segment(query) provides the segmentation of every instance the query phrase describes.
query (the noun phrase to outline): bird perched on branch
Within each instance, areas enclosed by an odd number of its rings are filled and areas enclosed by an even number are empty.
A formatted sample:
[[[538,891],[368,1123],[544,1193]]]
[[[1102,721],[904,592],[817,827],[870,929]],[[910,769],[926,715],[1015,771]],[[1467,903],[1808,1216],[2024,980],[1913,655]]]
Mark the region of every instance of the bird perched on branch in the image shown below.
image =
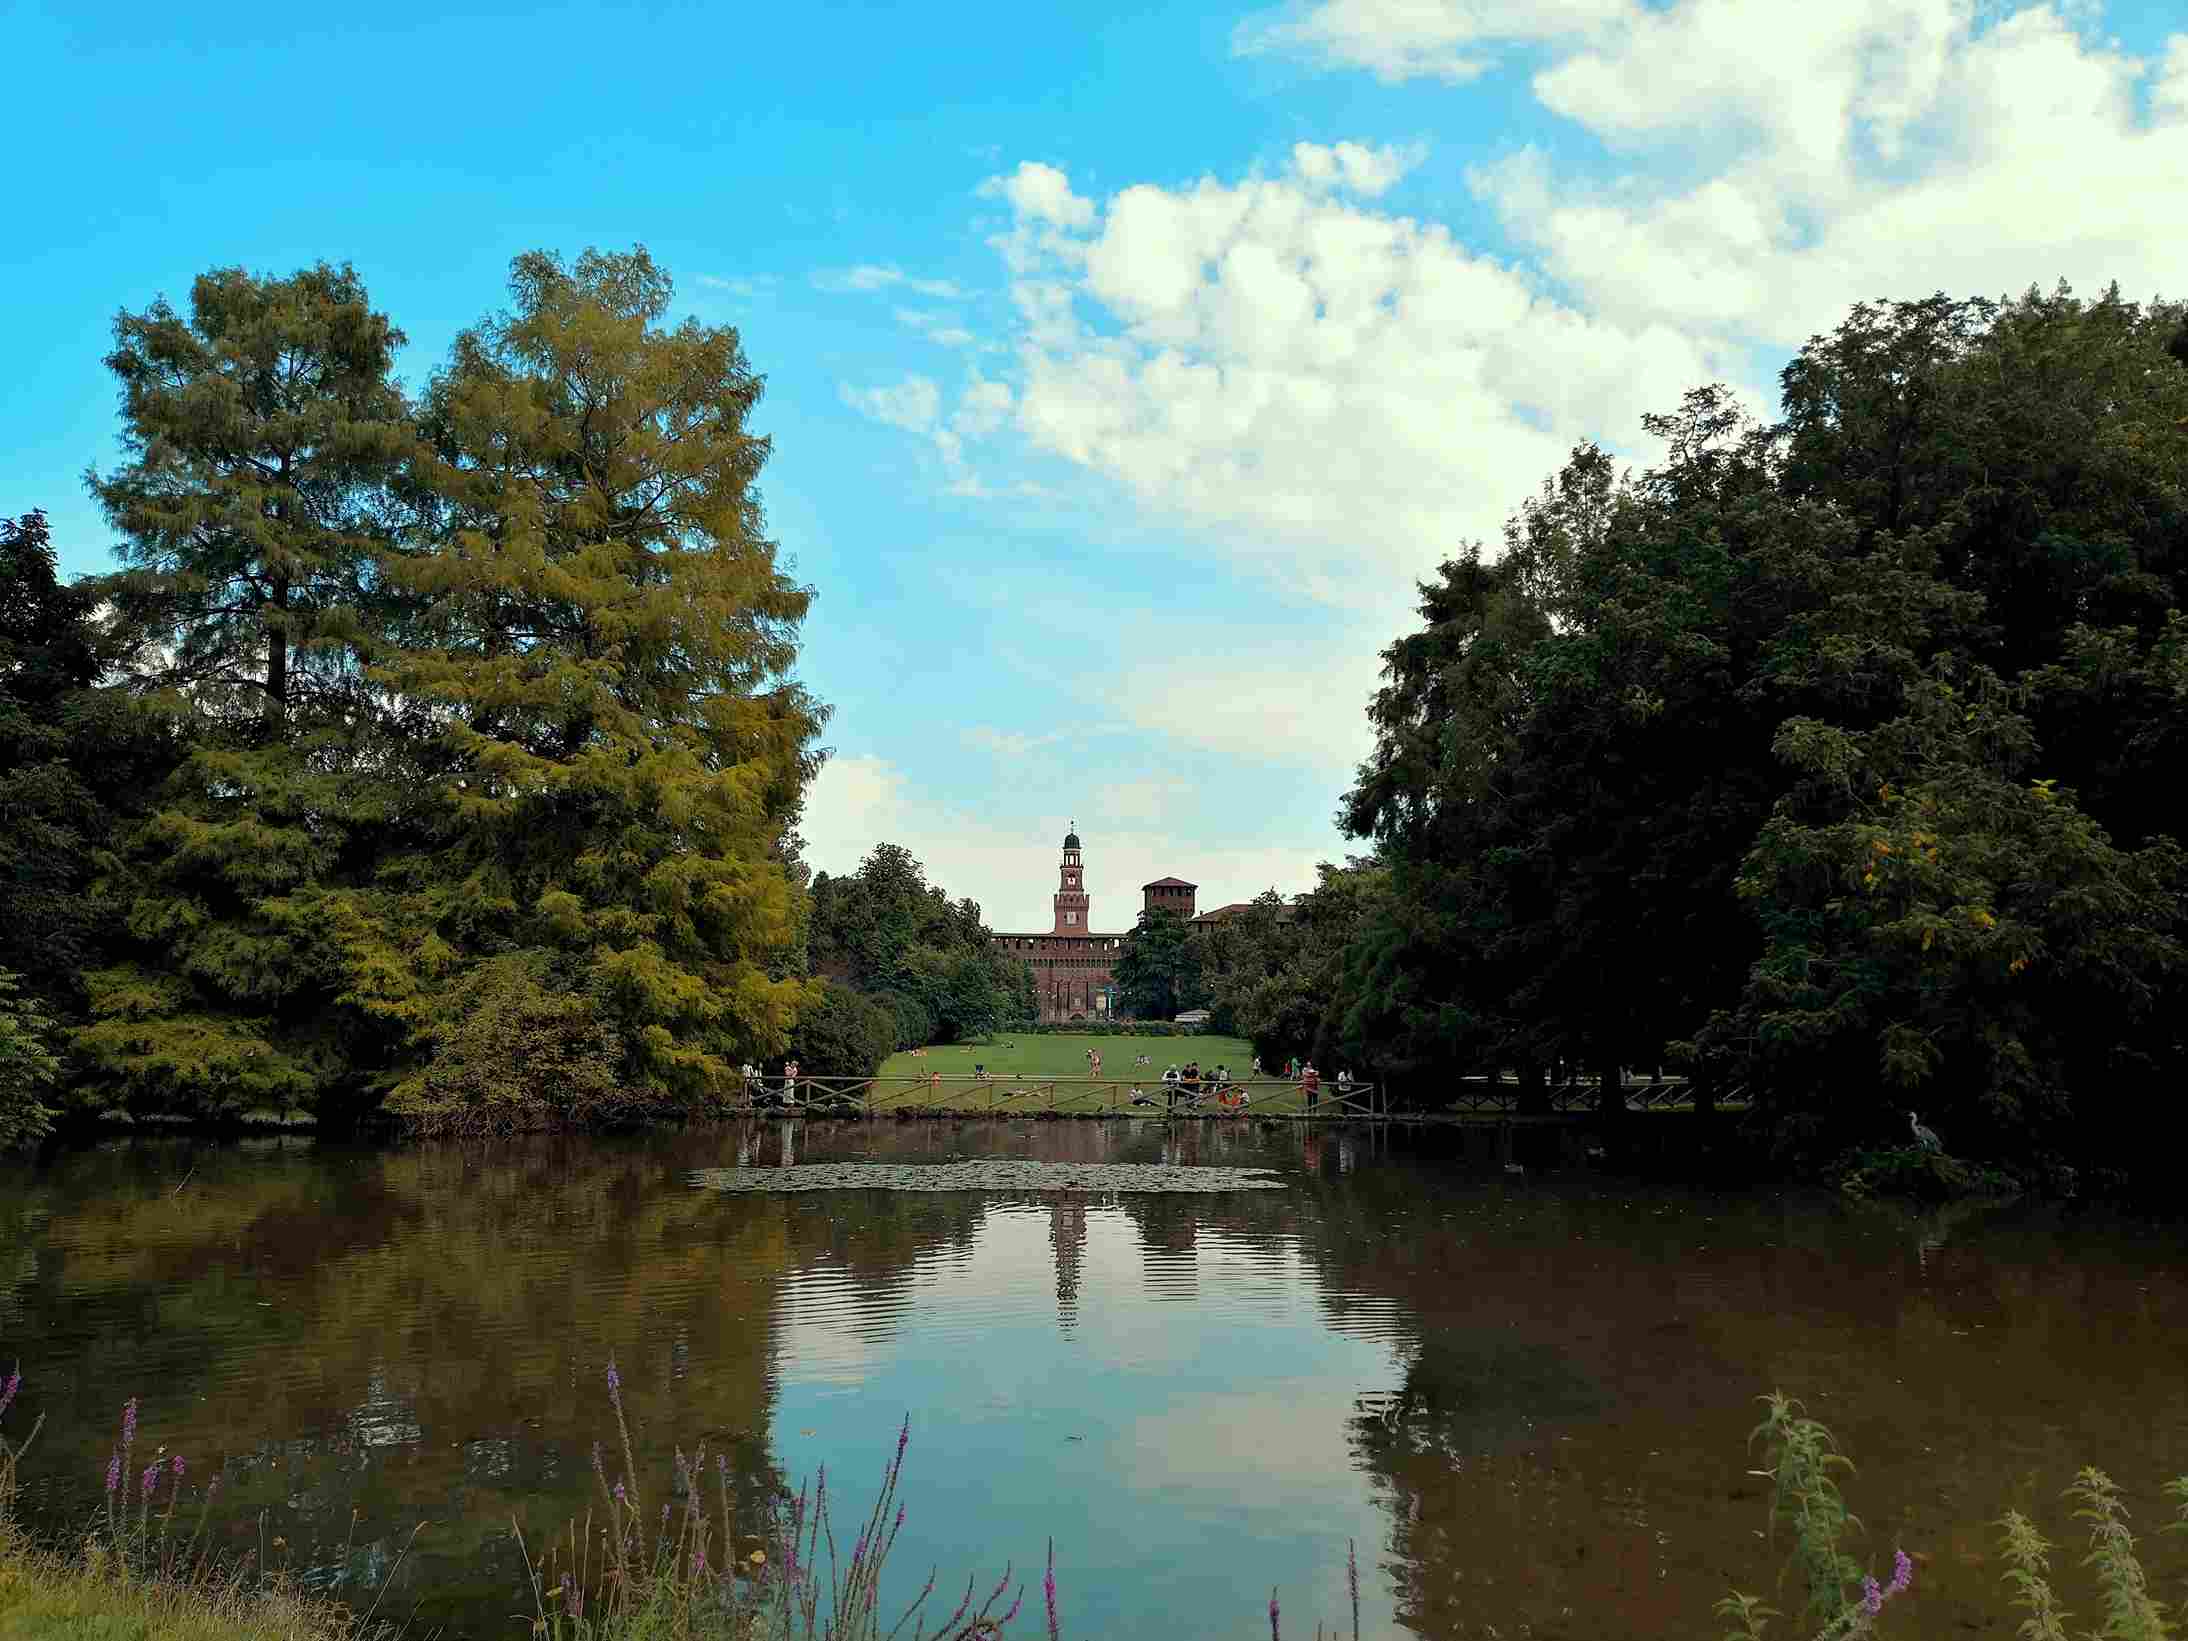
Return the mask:
[[[1942,1154],[1944,1149],[1937,1133],[1920,1123],[1917,1113],[1909,1111],[1908,1115],[1914,1139],[1918,1145],[1924,1152],[1932,1154]]]

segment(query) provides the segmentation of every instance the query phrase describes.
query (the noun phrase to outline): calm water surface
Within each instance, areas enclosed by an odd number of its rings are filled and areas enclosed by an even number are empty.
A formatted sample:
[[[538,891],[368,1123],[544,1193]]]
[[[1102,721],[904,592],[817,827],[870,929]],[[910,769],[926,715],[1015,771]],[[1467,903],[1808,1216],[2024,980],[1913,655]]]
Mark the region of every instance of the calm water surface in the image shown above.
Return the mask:
[[[1507,1177],[1488,1133],[967,1121],[926,1125],[764,1125],[626,1140],[360,1151],[293,1138],[226,1144],[131,1139],[0,1176],[0,1362],[20,1355],[27,1385],[10,1428],[48,1418],[28,1475],[34,1517],[60,1527],[95,1507],[120,1403],[141,1395],[144,1436],[225,1477],[218,1522],[238,1549],[279,1534],[307,1579],[353,1592],[393,1580],[381,1609],[457,1635],[521,1636],[527,1604],[511,1519],[537,1544],[588,1503],[590,1445],[611,1432],[602,1372],[619,1361],[645,1474],[659,1497],[674,1444],[728,1446],[745,1500],[827,1466],[833,1487],[863,1501],[909,1412],[908,1522],[891,1567],[903,1595],[926,1577],[1034,1569],[1053,1533],[1067,1633],[1085,1637],[1263,1635],[1268,1588],[1281,1585],[1290,1635],[1343,1613],[1345,1541],[1360,1543],[1363,1634],[1516,1637],[1714,1636],[1709,1606],[1730,1586],[1769,1590],[1778,1566],[1743,1440],[1774,1385],[1808,1397],[1860,1463],[1848,1492],[1879,1561],[1901,1542],[1927,1559],[1894,1634],[2005,1633],[1992,1522],[2010,1503],[2070,1536],[2058,1493],[2083,1461],[2106,1464],[2129,1490],[2162,1580],[2179,1576],[2179,1540],[2159,1540],[2157,1482],[2188,1470],[2188,1240],[2179,1232],[2013,1206],[1925,1215],[1823,1199],[1686,1194],[1545,1166]],[[1275,1166],[1284,1191],[1045,1200],[998,1194],[727,1195],[694,1187],[691,1171],[740,1161],[1004,1157]]]

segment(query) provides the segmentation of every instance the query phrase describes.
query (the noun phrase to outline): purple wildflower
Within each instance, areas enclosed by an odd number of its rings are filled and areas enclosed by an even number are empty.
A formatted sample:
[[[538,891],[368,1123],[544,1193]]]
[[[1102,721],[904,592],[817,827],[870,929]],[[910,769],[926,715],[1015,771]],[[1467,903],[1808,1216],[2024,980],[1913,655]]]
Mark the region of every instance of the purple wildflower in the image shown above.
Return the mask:
[[[183,1456],[177,1454],[172,1461],[172,1473],[178,1481],[186,1474],[186,1464]]]
[[[901,1427],[896,1452],[897,1460],[901,1460],[908,1444],[909,1432],[909,1417],[907,1413]]]
[[[122,1466],[120,1450],[115,1450],[110,1457],[106,1475],[105,1490],[109,1495],[115,1494],[120,1485]]]
[[[665,1501],[662,1506],[661,1515],[661,1524],[664,1531],[668,1523],[670,1515],[670,1504]]]
[[[621,1505],[627,1502],[625,1486],[620,1477],[613,1486],[613,1496],[617,1504]]]
[[[1880,1613],[1884,1600],[1884,1592],[1873,1577],[1864,1577],[1863,1582],[1864,1592],[1861,1603],[1864,1613],[1872,1617]]]
[[[1910,1558],[1903,1548],[1895,1551],[1894,1573],[1887,1593],[1893,1595],[1901,1593],[1911,1585],[1914,1569]]]
[[[122,1440],[125,1448],[133,1442],[136,1431],[138,1418],[138,1398],[132,1397],[126,1403],[123,1411]]]
[[[1268,1608],[1271,1641],[1280,1641],[1279,1621],[1280,1609],[1276,1591],[1273,1586]]]
[[[705,1551],[702,1546],[694,1549],[692,1556],[691,1571],[694,1578],[704,1577],[707,1569]]]
[[[1058,1620],[1054,1566],[1053,1538],[1048,1541],[1048,1560],[1044,1580],[1044,1590],[1047,1614],[1048,1633],[1051,1641],[1058,1641]]]
[[[895,1519],[894,1530],[900,1530],[906,1518],[906,1506],[900,1503]]]
[[[161,1466],[156,1462],[147,1467],[140,1478],[140,1496],[149,1499],[155,1490],[161,1473]]]
[[[619,1396],[621,1382],[619,1373],[612,1356],[607,1365],[606,1374],[607,1384],[612,1397]]]
[[[1023,1591],[1022,1586],[1011,1607],[997,1622],[998,1630],[1008,1626],[1015,1618],[1022,1605]]]
[[[21,1374],[18,1367],[0,1387],[0,1416],[4,1416],[20,1388]]]

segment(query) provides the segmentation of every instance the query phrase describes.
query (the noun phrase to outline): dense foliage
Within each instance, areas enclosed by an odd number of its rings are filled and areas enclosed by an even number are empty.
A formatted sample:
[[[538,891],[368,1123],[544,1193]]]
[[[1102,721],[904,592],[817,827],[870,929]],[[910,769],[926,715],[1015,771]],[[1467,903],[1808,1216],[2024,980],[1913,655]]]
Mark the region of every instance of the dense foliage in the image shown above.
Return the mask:
[[[927,883],[922,865],[901,845],[878,844],[853,874],[814,877],[807,940],[811,969],[874,1002],[894,1020],[893,1036],[869,1065],[845,1068],[846,1074],[869,1074],[891,1049],[969,1041],[1034,1019],[1036,1005],[1029,968],[998,951],[974,901],[951,902],[943,889]]]
[[[1743,427],[1722,389],[1702,389],[1649,427],[1668,442],[1664,464],[1634,479],[1585,445],[1511,524],[1501,557],[1464,552],[1421,589],[1421,625],[1385,650],[1386,684],[1371,709],[1377,741],[1341,816],[1389,880],[1352,940],[1316,1028],[1383,1065],[1617,1068],[1682,1058],[1715,1090],[1744,1087],[1787,1154],[1811,1156],[1904,1123],[1914,1102],[1969,1149],[2026,1158],[2088,1152],[2107,1130],[2089,1117],[2142,1106],[2180,1055],[2182,854],[2171,838],[2164,757],[2183,736],[2181,550],[2188,532],[2188,374],[2171,351],[2181,311],[2061,293],[2011,303],[1929,301],[1859,309],[1786,368],[1784,423]]]
[[[346,266],[271,278],[222,269],[197,280],[185,314],[162,302],[118,318],[109,364],[120,385],[125,462],[88,480],[120,536],[120,572],[63,586],[41,513],[0,524],[0,969],[26,976],[9,996],[0,1140],[34,1137],[49,1108],[211,1116],[297,1108],[336,1122],[386,1110],[428,1129],[504,1129],[704,1109],[738,1091],[742,1064],[802,1051],[814,1067],[869,1068],[900,1041],[976,1034],[1020,1011],[1023,973],[994,956],[975,907],[946,903],[903,852],[883,850],[853,884],[880,899],[856,909],[831,887],[809,908],[796,830],[824,711],[791,676],[810,592],[786,576],[764,531],[755,482],[770,446],[747,425],[761,389],[731,328],[668,320],[670,281],[641,251],[515,260],[511,309],[467,330],[415,402],[390,375],[402,338]],[[849,942],[855,977],[882,1005],[826,983]]]
[[[1129,1017],[1171,1022],[1179,1013],[1205,1006],[1206,996],[1201,969],[1200,938],[1177,913],[1160,907],[1144,910],[1123,940],[1111,970],[1123,1011]]]

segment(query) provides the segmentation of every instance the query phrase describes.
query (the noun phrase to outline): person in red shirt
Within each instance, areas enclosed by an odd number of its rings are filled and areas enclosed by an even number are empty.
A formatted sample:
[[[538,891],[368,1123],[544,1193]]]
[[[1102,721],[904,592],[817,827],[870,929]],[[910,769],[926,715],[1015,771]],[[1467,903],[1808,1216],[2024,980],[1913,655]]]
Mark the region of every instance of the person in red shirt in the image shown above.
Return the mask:
[[[1304,1100],[1305,1109],[1310,1115],[1317,1111],[1320,1079],[1318,1073],[1311,1062],[1305,1066],[1300,1075],[1300,1085]]]

